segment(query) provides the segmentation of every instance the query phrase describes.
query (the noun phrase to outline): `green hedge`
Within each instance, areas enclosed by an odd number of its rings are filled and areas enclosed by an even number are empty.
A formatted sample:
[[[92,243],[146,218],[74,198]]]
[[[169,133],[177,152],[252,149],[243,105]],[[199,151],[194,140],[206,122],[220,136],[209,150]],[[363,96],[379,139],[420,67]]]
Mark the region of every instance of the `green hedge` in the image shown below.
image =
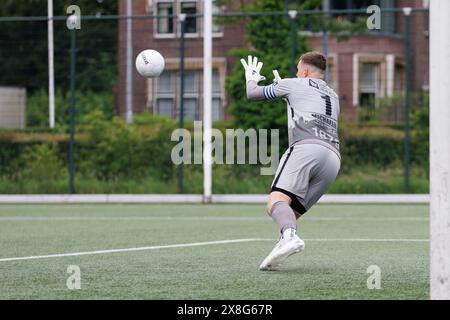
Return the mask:
[[[127,125],[121,118],[115,117],[111,120],[98,109],[81,118],[76,135],[75,158],[78,186],[85,192],[142,192],[146,190],[176,192],[176,166],[171,163],[171,151],[176,142],[172,142],[170,138],[173,130],[177,128],[177,122],[166,118],[147,115],[137,116],[133,125]],[[45,132],[41,133],[33,132],[4,130],[0,132],[0,184],[10,185],[9,189],[0,187],[0,192],[38,192],[43,189],[47,192],[67,192],[68,173],[67,168],[68,159],[67,155],[69,143],[67,134]],[[375,184],[372,178],[364,179],[364,171],[371,177],[377,177],[377,172],[393,172],[397,177],[390,188],[396,189],[401,181],[403,150],[403,132],[400,126],[361,125],[345,123],[340,127],[342,164],[339,190],[367,191],[373,185],[378,185],[377,190],[383,190],[383,184],[379,181]],[[214,185],[216,192],[226,193],[265,192],[272,178],[259,176],[259,165],[216,165],[214,171],[215,176]],[[417,190],[424,190],[428,174],[428,146],[425,135],[416,129],[412,133],[411,156],[411,165],[420,172]],[[200,165],[185,165],[185,192],[201,192],[202,180],[202,169]],[[215,128],[223,130],[232,126],[229,122],[216,123]],[[192,123],[187,123],[187,127],[192,130]]]
[[[113,115],[113,95],[110,93],[95,93],[91,91],[76,91],[76,102],[75,123],[79,124],[83,119],[83,117],[93,111],[98,110],[102,112],[107,119],[112,119]],[[26,119],[28,130],[48,130],[49,125],[48,106],[49,105],[47,92],[41,89],[27,98]],[[57,131],[64,132],[68,131],[71,96],[70,92],[64,92],[57,90],[55,94],[55,119]]]
[[[177,126],[177,122],[162,118],[156,120],[149,116],[145,119],[140,119],[133,125],[127,126],[121,118],[105,119],[100,111],[96,111],[85,117],[86,124],[82,126],[76,136],[76,157],[78,169],[84,174],[92,175],[100,179],[113,179],[119,177],[137,177],[151,173],[168,178],[173,172],[170,158],[171,150],[175,143],[169,140],[171,133]],[[402,162],[403,156],[403,131],[397,128],[389,127],[352,125],[346,124],[340,128],[342,164],[342,171],[347,172],[354,168],[368,165],[380,168],[385,168]],[[35,133],[3,131],[0,134],[0,174],[5,174],[15,169],[14,165],[23,154],[30,153],[42,144],[55,145],[55,152],[63,163],[67,163],[68,139],[68,134]],[[423,142],[426,139],[413,130],[411,145],[411,164],[426,167],[428,163],[428,144]]]
[[[116,117],[111,120],[107,119],[101,111],[94,111],[83,118],[82,122],[76,135],[75,150],[75,160],[77,173],[87,177],[105,180],[115,180],[123,178],[139,178],[151,175],[163,179],[173,176],[173,167],[170,156],[173,143],[170,139],[170,135],[176,127],[176,123],[167,119],[162,119],[144,116],[137,119],[141,123],[127,126],[121,118]],[[32,133],[5,131],[0,131],[0,176],[14,178],[22,177],[21,172],[33,167],[38,163],[50,165],[52,157],[56,157],[59,161],[60,166],[67,167],[68,159],[69,138],[67,134]],[[38,158],[32,156],[40,153],[44,147],[48,149]]]

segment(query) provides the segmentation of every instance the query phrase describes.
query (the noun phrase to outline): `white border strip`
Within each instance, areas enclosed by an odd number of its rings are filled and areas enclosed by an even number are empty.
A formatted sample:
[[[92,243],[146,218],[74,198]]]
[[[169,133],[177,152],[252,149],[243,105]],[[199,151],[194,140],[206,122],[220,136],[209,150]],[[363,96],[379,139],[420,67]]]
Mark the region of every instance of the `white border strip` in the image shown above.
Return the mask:
[[[427,194],[374,194],[350,195],[352,194],[344,195],[335,195],[332,194],[328,195],[324,195],[318,203],[341,203],[356,204],[354,203],[369,204],[371,203],[376,204],[382,203],[391,204],[429,204],[430,200],[430,196]]]
[[[169,204],[203,203],[203,199],[202,195],[196,195],[188,194],[184,195],[174,194],[150,194],[146,195],[126,194],[106,194],[72,195],[65,194],[61,195],[0,195],[0,204],[71,204],[105,204],[109,203],[114,204],[126,203],[135,204]],[[349,194],[332,194],[324,195],[318,202],[322,204],[429,204],[430,196],[426,194],[365,194],[361,195]],[[224,203],[253,204],[261,204],[266,203],[268,199],[268,195],[251,195],[247,194],[237,195],[230,194],[226,195],[212,195],[211,203]]]
[[[24,222],[29,221],[113,221],[229,221],[252,222],[265,222],[270,221],[270,217],[238,216],[191,216],[187,217],[165,216],[98,216],[94,215],[86,216],[0,216],[0,221]],[[309,216],[303,220],[308,222],[347,221],[372,222],[429,222],[428,217],[365,217],[367,216],[361,217],[323,217]]]
[[[155,194],[147,195],[125,194],[90,194],[82,195],[84,194],[74,195],[63,194],[61,195],[0,195],[0,204],[38,204],[42,203],[45,204],[72,203],[76,204],[91,203],[97,203],[101,204],[112,203],[134,203],[138,204],[155,203],[201,203],[203,198],[202,195]]]
[[[318,202],[322,204],[389,204],[428,204],[430,199],[429,195],[423,194],[330,194],[328,195],[324,195]],[[212,200],[213,203],[266,203],[268,199],[268,195],[213,195]]]

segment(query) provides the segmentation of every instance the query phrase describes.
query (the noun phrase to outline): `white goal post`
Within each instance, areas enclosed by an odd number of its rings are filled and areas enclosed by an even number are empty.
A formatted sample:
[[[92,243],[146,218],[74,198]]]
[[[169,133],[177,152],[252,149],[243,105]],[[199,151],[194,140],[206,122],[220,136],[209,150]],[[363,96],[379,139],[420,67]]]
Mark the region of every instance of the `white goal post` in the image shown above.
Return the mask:
[[[430,249],[430,299],[450,299],[450,147],[449,141],[450,135],[450,0],[431,0],[430,5],[430,136],[430,232],[431,236]]]
[[[203,152],[203,172],[204,182],[203,201],[207,203],[211,201],[212,191],[212,112],[212,32],[212,0],[204,0],[203,31],[204,44],[203,47],[203,56],[204,60],[203,63],[203,107],[203,145],[204,143]]]

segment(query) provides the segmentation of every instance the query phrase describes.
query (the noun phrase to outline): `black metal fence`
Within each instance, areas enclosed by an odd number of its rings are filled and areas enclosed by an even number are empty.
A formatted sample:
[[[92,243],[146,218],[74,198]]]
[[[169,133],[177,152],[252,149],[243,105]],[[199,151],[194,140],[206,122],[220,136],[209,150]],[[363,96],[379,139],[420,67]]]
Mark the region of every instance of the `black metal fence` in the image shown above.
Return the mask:
[[[11,129],[17,124],[0,122],[9,129],[1,129],[0,180],[14,188],[0,187],[0,193],[126,192],[143,193],[201,192],[201,171],[198,167],[174,166],[170,161],[171,146],[170,131],[178,127],[192,129],[192,122],[203,119],[202,80],[203,43],[202,16],[197,2],[187,2],[178,8],[169,2],[157,2],[134,15],[100,16],[81,15],[80,28],[70,29],[67,16],[58,14],[54,19],[54,62],[56,98],[56,128],[49,129],[47,17],[0,17],[0,88],[25,88],[27,93],[24,117],[26,128]],[[344,173],[351,175],[351,166],[369,161],[372,167],[381,171],[402,162],[403,192],[423,192],[418,186],[411,189],[410,164],[424,169],[413,179],[427,180],[425,134],[417,127],[412,127],[415,141],[411,142],[410,117],[418,124],[427,116],[428,56],[428,10],[421,8],[395,8],[378,11],[356,10],[287,10],[252,12],[231,12],[215,6],[213,33],[213,119],[218,128],[283,128],[284,108],[275,114],[260,114],[245,101],[243,75],[238,59],[248,53],[257,54],[264,62],[263,74],[271,81],[271,69],[278,69],[283,77],[294,77],[299,55],[307,50],[323,51],[330,58],[326,79],[340,96],[342,122],[353,131],[344,153]],[[146,79],[139,76],[134,67],[134,59],[141,50],[157,49],[166,59],[166,69],[159,78]],[[221,168],[216,165],[214,189],[220,193],[241,193],[240,180],[253,174],[253,170],[239,166]],[[381,156],[368,147],[364,148],[364,138],[371,129],[387,131],[395,150],[385,149],[386,156]],[[20,108],[13,103],[4,103],[0,111],[0,119]],[[374,134],[374,140],[379,151],[385,140]],[[264,190],[248,187],[249,193]],[[131,21],[131,31],[127,33],[127,21]],[[127,112],[133,114],[133,122],[127,116]],[[126,76],[131,67],[132,77]]]

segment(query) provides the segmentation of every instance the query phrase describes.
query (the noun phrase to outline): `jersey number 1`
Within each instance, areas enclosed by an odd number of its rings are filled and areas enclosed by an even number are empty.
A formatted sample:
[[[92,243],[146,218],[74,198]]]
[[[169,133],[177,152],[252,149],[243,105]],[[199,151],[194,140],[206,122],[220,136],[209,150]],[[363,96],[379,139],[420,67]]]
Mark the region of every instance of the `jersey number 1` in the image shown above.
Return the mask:
[[[332,114],[332,107],[331,100],[330,96],[326,95],[321,96],[321,98],[325,100],[325,112],[327,116],[331,116]]]

